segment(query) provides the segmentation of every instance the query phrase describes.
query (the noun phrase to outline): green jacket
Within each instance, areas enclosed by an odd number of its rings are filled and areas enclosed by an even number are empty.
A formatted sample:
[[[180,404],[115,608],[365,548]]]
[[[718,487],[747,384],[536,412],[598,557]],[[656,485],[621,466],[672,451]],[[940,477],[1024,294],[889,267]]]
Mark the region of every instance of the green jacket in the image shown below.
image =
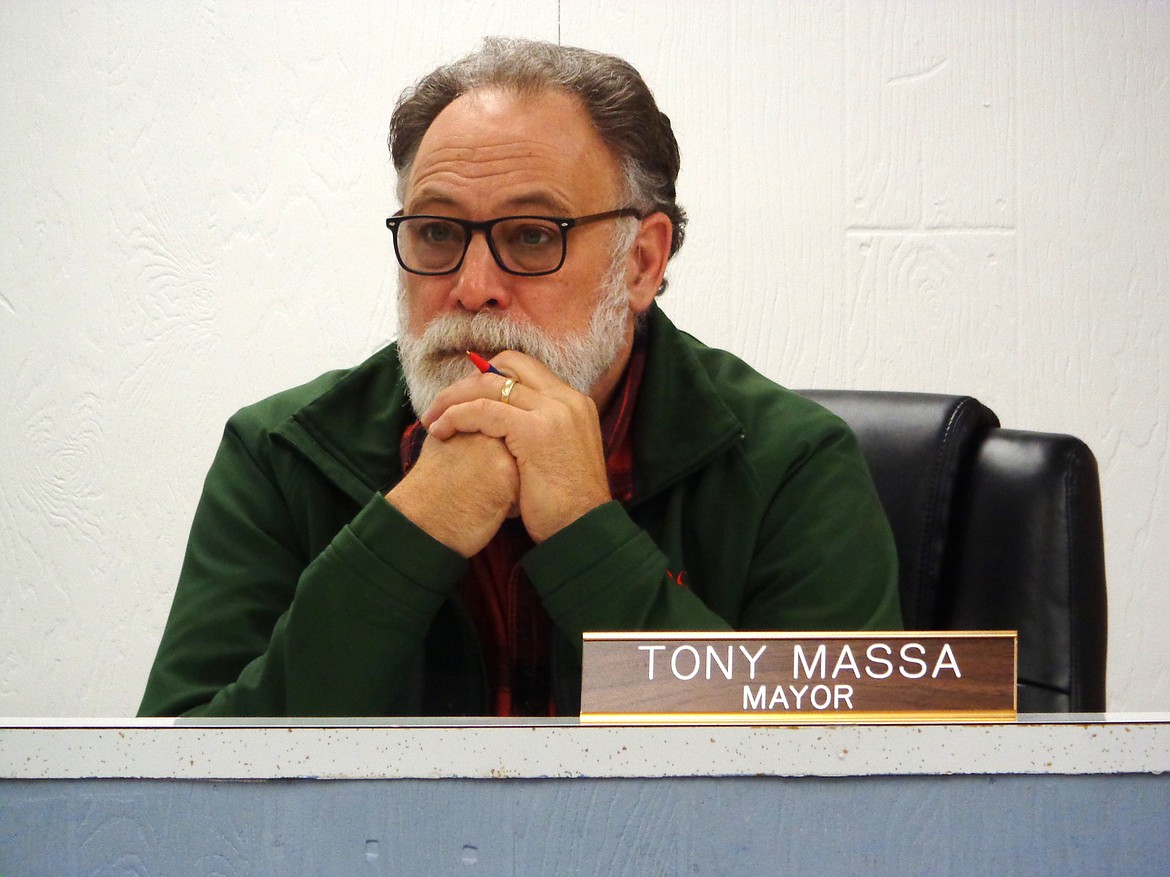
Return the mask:
[[[141,715],[476,715],[489,711],[484,667],[474,627],[455,594],[467,561],[415,527],[382,497],[400,477],[399,438],[413,419],[393,344],[353,369],[337,371],[243,409],[229,420],[196,512],[174,601],[140,709]],[[886,630],[900,627],[893,540],[854,438],[839,418],[771,382],[728,353],[705,346],[676,328],[655,306],[648,321],[648,356],[633,422],[635,496],[625,509],[614,501],[596,509],[530,551],[521,563],[555,624],[554,685],[561,714],[579,710],[581,632],[591,630]]]

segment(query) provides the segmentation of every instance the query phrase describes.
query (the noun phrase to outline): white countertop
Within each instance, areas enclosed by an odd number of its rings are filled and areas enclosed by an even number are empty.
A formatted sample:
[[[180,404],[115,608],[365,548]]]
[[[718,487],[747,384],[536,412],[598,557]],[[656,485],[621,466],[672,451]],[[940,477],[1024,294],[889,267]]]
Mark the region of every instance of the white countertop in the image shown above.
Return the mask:
[[[1144,714],[1021,715],[1015,722],[979,724],[617,727],[580,725],[577,720],[416,720],[314,719],[280,720],[0,718],[0,779],[148,778],[153,779],[273,779],[277,778],[372,779],[731,776],[821,777],[896,775],[1170,773],[1170,713]]]

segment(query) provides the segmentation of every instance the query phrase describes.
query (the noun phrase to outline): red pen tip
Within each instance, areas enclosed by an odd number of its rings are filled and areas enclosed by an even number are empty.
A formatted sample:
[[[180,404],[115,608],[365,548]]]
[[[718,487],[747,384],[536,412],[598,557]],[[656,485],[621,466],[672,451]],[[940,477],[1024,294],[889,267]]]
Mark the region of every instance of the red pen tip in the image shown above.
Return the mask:
[[[498,371],[485,359],[477,353],[470,351],[466,351],[467,355],[471,361],[481,373],[498,373]]]

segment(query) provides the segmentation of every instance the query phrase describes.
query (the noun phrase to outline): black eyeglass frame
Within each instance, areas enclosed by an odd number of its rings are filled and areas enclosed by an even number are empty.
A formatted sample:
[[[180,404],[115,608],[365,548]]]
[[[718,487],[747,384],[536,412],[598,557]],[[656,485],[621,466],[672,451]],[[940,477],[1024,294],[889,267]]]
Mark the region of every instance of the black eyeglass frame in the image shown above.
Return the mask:
[[[404,214],[400,211],[386,219],[386,225],[392,232],[396,257],[401,267],[409,273],[425,276],[445,276],[459,271],[469,249],[473,234],[477,231],[482,231],[486,242],[496,264],[507,273],[518,276],[543,276],[555,273],[562,268],[567,256],[568,232],[573,228],[609,219],[628,217],[645,218],[641,210],[633,207],[626,207],[599,213],[576,217],[557,217],[529,214],[504,216],[484,221],[473,221],[446,216],[430,214]],[[497,223],[519,219],[540,220],[553,223],[561,232],[561,254],[556,266],[547,270],[531,272],[514,270],[506,265],[496,247],[491,232]],[[403,261],[398,242],[398,227],[404,221],[413,219],[433,219],[453,223],[464,229],[465,235],[462,254],[452,268],[441,271],[421,271],[410,268]]]

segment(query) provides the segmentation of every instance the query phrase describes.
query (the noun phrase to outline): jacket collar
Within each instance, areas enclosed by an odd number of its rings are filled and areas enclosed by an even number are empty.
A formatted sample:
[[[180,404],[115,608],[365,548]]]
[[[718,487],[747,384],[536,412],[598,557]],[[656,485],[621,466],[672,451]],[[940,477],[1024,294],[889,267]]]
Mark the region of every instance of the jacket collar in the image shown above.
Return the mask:
[[[269,433],[291,445],[358,504],[366,504],[374,492],[386,492],[400,477],[399,443],[402,433],[414,419],[406,394],[395,344],[391,344],[351,370]],[[692,472],[741,434],[741,424],[720,398],[698,355],[703,345],[678,329],[655,304],[647,314],[647,362],[633,420],[635,493],[632,505],[637,505]]]
[[[359,365],[343,373],[341,378],[298,410],[270,433],[274,438],[288,442],[335,484],[361,505],[367,503],[374,492],[384,492],[400,478],[399,444],[402,434],[414,417],[408,401],[395,344],[390,344]]]
[[[743,432],[740,422],[720,397],[698,354],[706,348],[694,338],[678,329],[655,304],[647,314],[648,346],[646,368],[633,421],[635,489],[634,505],[649,498],[695,470],[724,449]]]

